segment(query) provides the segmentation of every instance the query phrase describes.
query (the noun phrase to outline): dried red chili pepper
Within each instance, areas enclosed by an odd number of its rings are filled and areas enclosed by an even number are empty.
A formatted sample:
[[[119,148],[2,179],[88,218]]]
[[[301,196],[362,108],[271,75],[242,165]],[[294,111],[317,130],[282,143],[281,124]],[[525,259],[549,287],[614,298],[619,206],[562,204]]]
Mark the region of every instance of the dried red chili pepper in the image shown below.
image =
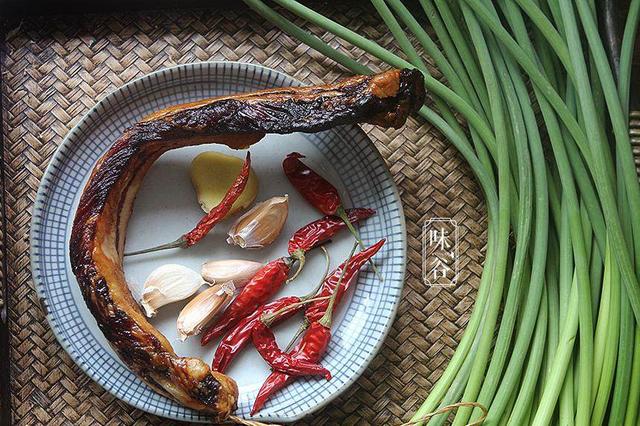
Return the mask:
[[[221,341],[216,350],[212,364],[212,369],[220,372],[224,372],[237,353],[245,346],[251,338],[251,331],[255,322],[260,320],[260,318],[263,314],[268,315],[282,312],[279,316],[274,316],[273,324],[280,323],[293,316],[298,312],[303,309],[304,305],[297,303],[312,299],[318,292],[327,277],[330,260],[327,251],[323,249],[326,259],[326,267],[323,276],[318,285],[313,291],[306,295],[301,297],[295,296],[286,296],[259,308],[250,315],[239,322],[233,329],[229,331]],[[285,307],[293,307],[283,312]],[[206,344],[208,340],[201,344]]]
[[[297,270],[289,280],[290,282],[297,277],[304,267],[306,252],[318,246],[332,238],[339,231],[347,226],[343,220],[336,216],[328,215],[322,218],[309,223],[296,231],[289,241],[288,246],[288,251],[291,256],[298,260],[299,264]],[[355,223],[361,220],[367,219],[375,214],[375,210],[366,208],[353,208],[346,211],[350,222]]]
[[[203,334],[200,343],[205,344],[212,339],[220,335],[249,315],[262,305],[274,294],[278,291],[286,280],[289,271],[292,263],[291,259],[283,257],[270,262],[261,269],[241,291],[228,307],[216,323],[208,327]]]
[[[286,175],[293,185],[310,204],[326,215],[335,215],[337,210],[341,205],[341,201],[337,189],[321,176],[303,163],[300,159],[306,156],[296,152],[288,154],[283,163],[283,168]]]
[[[269,326],[262,321],[257,321],[254,325],[252,332],[252,340],[257,350],[263,358],[276,371],[296,376],[315,375],[323,375],[327,380],[331,380],[331,374],[328,370],[317,363],[293,357],[283,352],[278,346],[276,342],[275,337]]]
[[[332,295],[337,287],[336,305],[339,303],[344,294],[349,288],[354,279],[356,272],[377,253],[384,244],[386,240],[382,239],[375,244],[353,256],[348,262],[346,261],[335,269],[331,273],[324,281],[316,297],[322,297]],[[298,338],[308,327],[311,323],[320,319],[327,309],[328,304],[328,300],[319,300],[308,305],[305,312],[305,319],[290,342],[285,351],[288,351]],[[347,264],[345,275],[350,278],[344,280],[343,284],[339,288],[337,285],[344,269]]]
[[[347,284],[353,277],[357,270],[349,267],[352,259],[362,254],[362,252],[354,257],[353,251],[341,272],[335,287],[336,291],[333,291],[322,317],[318,320],[311,323],[303,337],[291,353],[291,357],[297,360],[302,360],[314,363],[318,363],[326,351],[331,336],[331,324],[333,311],[339,294],[344,294],[344,290],[340,291],[342,286]],[[262,408],[269,397],[292,381],[295,376],[284,373],[278,371],[274,371],[263,384],[259,391],[251,411],[252,416]],[[377,247],[376,252],[384,242],[383,240],[371,248]]]
[[[294,233],[288,244],[288,253],[294,257],[296,253],[309,251],[324,242],[332,238],[338,232],[346,227],[344,221],[338,217],[333,215],[327,215],[304,226]],[[346,210],[347,216],[351,223],[355,223],[368,218],[375,214],[375,210],[367,208],[355,208]]]
[[[259,308],[250,315],[242,320],[231,330],[227,333],[220,343],[215,352],[212,364],[212,369],[219,372],[224,372],[237,353],[247,344],[251,337],[252,330],[255,323],[260,321],[260,316],[264,313],[273,313],[302,300],[297,296],[286,296]],[[303,309],[304,305],[300,305],[293,309],[289,310],[278,317],[277,322],[281,322],[293,316],[298,312]],[[205,340],[204,334],[201,342],[203,346],[208,343],[209,339]]]
[[[350,260],[346,261],[335,269],[325,280],[316,297],[330,296],[337,292],[334,308],[340,302],[343,296],[354,280],[356,274],[364,264],[376,254],[384,244],[386,240],[381,238],[381,240],[364,250],[354,255]],[[327,309],[329,302],[328,300],[319,300],[308,305],[305,314],[305,320],[311,323],[320,319]],[[345,273],[342,284],[343,285],[337,286],[344,269]]]
[[[245,188],[249,178],[251,161],[249,152],[248,151],[241,171],[232,185],[227,191],[224,197],[219,204],[209,211],[198,223],[193,229],[173,242],[146,249],[125,253],[124,256],[138,255],[173,248],[187,248],[192,246],[198,242],[208,234],[213,228],[218,223],[229,213],[234,203],[240,196]]]
[[[305,156],[296,152],[288,154],[283,163],[283,169],[287,177],[299,193],[313,206],[326,215],[335,215],[342,219],[347,227],[363,250],[366,248],[359,234],[348,217],[337,190],[333,185],[301,161]],[[372,268],[381,281],[382,277],[378,272],[372,261],[371,264]]]
[[[274,371],[268,377],[263,384],[259,391],[251,411],[251,415],[253,415],[262,409],[267,400],[278,391],[282,389],[287,385],[294,381],[295,376],[280,372]],[[323,343],[316,339],[310,339],[308,340],[303,338],[296,346],[291,354],[297,359],[313,362],[319,362],[326,350],[326,346],[323,347],[315,346],[319,343]],[[318,334],[314,330],[314,335]],[[319,323],[315,322],[314,325]]]

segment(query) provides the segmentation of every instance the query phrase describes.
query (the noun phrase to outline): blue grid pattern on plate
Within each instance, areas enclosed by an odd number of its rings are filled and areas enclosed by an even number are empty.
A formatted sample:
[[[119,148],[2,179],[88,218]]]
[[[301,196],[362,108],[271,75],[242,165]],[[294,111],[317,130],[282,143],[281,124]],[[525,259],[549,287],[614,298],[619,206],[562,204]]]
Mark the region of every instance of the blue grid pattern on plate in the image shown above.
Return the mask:
[[[211,62],[184,65],[159,71],[131,82],[102,99],[71,131],[56,152],[42,180],[34,208],[31,232],[31,255],[33,275],[48,319],[57,338],[77,364],[93,379],[117,397],[140,409],[169,418],[191,421],[208,421],[207,417],[154,392],[140,380],[107,350],[87,326],[70,289],[77,284],[74,276],[68,274],[68,230],[75,211],[75,203],[95,163],[122,131],[150,112],[169,105],[238,92],[258,90],[272,87],[300,85],[297,81],[279,72],[256,65],[225,62]],[[292,421],[320,408],[344,390],[359,377],[380,347],[394,318],[403,285],[406,255],[406,233],[401,203],[392,179],[378,151],[357,126],[342,126],[331,130],[306,136],[339,172],[353,205],[366,205],[376,209],[377,214],[359,228],[366,245],[385,237],[388,241],[376,257],[385,285],[378,285],[377,277],[368,270],[361,273],[342,323],[336,326],[332,344],[322,362],[333,372],[333,380],[301,380],[290,385],[273,397],[257,417],[274,421]],[[241,395],[236,414],[247,417],[255,397],[255,393]],[[346,331],[342,324],[360,326],[357,339],[346,342]]]

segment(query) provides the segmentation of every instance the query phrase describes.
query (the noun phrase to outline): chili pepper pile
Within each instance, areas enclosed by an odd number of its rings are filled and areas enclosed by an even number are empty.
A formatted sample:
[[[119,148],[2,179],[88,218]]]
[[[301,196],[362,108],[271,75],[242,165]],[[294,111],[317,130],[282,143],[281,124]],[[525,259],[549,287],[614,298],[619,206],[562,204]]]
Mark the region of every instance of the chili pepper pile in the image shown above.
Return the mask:
[[[276,259],[265,265],[242,289],[219,318],[202,333],[201,342],[203,346],[219,336],[223,336],[214,356],[212,367],[215,371],[224,372],[239,352],[250,342],[273,371],[262,387],[254,406],[252,414],[260,410],[268,398],[298,376],[324,376],[328,381],[332,374],[319,363],[330,341],[332,316],[336,307],[352,283],[357,272],[381,249],[384,239],[368,248],[364,246],[353,224],[375,215],[374,209],[362,208],[345,209],[335,187],[301,161],[302,154],[292,153],[283,160],[284,173],[304,198],[326,216],[307,224],[294,233],[288,244],[288,256]],[[288,275],[294,262],[298,262],[298,268],[289,281],[293,280],[303,268],[306,254],[311,250],[327,242],[341,230],[349,228],[363,250],[354,255],[356,244],[348,259],[331,273],[325,276],[316,290],[306,296],[286,296],[269,303],[269,299],[287,282]],[[242,172],[221,203],[220,211],[211,213],[201,221],[197,228],[182,237],[187,245],[203,237],[224,214],[225,205],[231,206],[246,184],[249,160],[248,156]],[[305,311],[304,321],[289,346],[295,344],[299,335],[304,334],[293,351],[280,349],[271,328],[302,311]]]
[[[250,314],[267,302],[269,298],[275,294],[285,282],[291,266],[291,260],[288,258],[280,258],[270,262],[261,269],[241,291],[238,295],[232,302],[215,324],[205,330],[201,339],[203,345],[207,343],[212,339],[221,335],[235,325],[243,318]]]
[[[331,329],[332,315],[338,302],[346,291],[346,287],[360,268],[365,263],[381,248],[385,241],[383,239],[368,249],[350,257],[326,279],[319,295],[331,293],[331,297],[328,301],[324,299],[313,302],[307,310],[305,317],[309,324],[304,335],[293,351],[288,354],[293,362],[303,362],[318,363],[325,353],[331,337]],[[274,368],[274,370],[263,384],[257,395],[250,415],[255,415],[272,395],[294,380],[295,375]],[[324,304],[324,309],[321,316],[317,315]]]
[[[287,177],[291,183],[302,196],[314,207],[326,215],[336,215],[343,221],[362,249],[366,248],[359,234],[355,228],[344,207],[342,201],[336,188],[332,184],[300,160],[306,156],[296,152],[293,152],[288,155],[283,162],[283,169]],[[383,280],[372,261],[370,263],[375,273]]]

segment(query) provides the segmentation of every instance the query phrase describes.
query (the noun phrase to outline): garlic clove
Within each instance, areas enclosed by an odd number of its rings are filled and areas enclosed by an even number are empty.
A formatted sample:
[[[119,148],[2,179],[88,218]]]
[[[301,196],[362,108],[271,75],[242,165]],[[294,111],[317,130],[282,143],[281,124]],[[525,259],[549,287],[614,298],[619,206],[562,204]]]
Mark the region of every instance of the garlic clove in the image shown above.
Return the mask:
[[[225,282],[229,281],[233,281],[238,288],[243,286],[264,266],[262,263],[245,260],[220,260],[207,262],[202,265],[201,274],[205,281],[213,284]]]
[[[282,231],[288,215],[288,196],[274,197],[258,204],[240,217],[236,221],[228,233],[227,243],[234,245],[238,245],[242,248],[261,248],[272,243]]]
[[[170,303],[185,299],[194,294],[202,285],[206,283],[198,273],[184,266],[176,264],[166,264],[152,271],[144,283],[141,304],[144,309],[147,316],[151,317],[155,316],[158,308]]]
[[[217,284],[205,290],[192,299],[182,310],[179,315],[177,321],[177,329],[180,340],[183,341],[189,336],[195,335],[199,334],[202,330],[228,302],[234,294],[235,284],[231,281],[221,284]]]

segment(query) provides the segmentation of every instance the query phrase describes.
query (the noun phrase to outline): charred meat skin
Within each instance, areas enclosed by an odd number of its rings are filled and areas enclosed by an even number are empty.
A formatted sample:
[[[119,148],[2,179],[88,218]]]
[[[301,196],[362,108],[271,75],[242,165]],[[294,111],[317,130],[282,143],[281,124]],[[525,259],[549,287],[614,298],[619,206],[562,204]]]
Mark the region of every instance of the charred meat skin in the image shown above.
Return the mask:
[[[423,76],[416,70],[393,70],[372,76],[356,76],[331,85],[297,88],[272,89],[253,93],[205,100],[176,106],[156,112],[128,129],[122,135],[97,163],[83,192],[75,217],[70,240],[71,263],[86,302],[101,330],[124,362],[153,388],[186,406],[207,412],[219,419],[224,419],[236,408],[237,388],[234,381],[221,373],[213,372],[202,360],[177,356],[167,339],[148,322],[128,289],[122,267],[122,256],[127,223],[136,193],[148,169],[161,154],[171,149],[205,143],[221,143],[234,148],[245,148],[258,141],[267,133],[317,132],[337,125],[366,122],[387,127],[401,127],[410,113],[416,111],[424,102]]]

